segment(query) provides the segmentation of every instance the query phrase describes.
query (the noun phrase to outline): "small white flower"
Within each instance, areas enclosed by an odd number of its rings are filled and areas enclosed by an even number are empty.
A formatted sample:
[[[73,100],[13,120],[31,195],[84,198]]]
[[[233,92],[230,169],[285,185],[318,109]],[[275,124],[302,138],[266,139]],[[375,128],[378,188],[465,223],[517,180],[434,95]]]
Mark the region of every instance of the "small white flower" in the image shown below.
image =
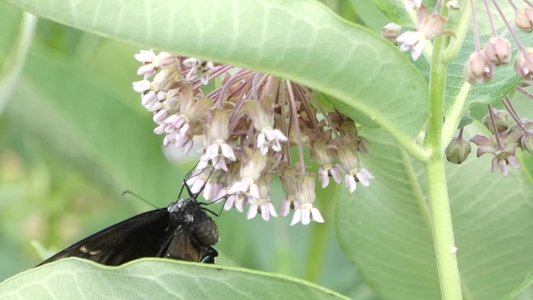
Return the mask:
[[[197,167],[194,172],[186,181],[186,183],[192,193],[196,194],[196,193],[200,192],[201,188],[205,185],[210,173],[211,173],[211,170],[206,168],[202,169],[200,169]]]
[[[137,75],[142,75],[145,79],[151,77],[156,73],[159,68],[166,66],[172,63],[172,54],[165,52],[161,52],[157,55],[151,50],[140,50],[140,52],[134,55],[135,59],[143,64],[137,71]]]
[[[228,192],[228,194],[243,194],[251,196],[255,198],[259,198],[259,190],[257,185],[252,178],[248,177],[245,177],[240,180],[233,183]]]
[[[206,184],[204,188],[203,195],[204,198],[209,201],[217,201],[221,199],[225,196],[226,196],[226,191],[221,183],[209,180]]]
[[[277,214],[273,205],[270,201],[266,201],[262,199],[257,199],[257,201],[250,205],[247,215],[247,219],[251,219],[255,217],[256,216],[258,212],[260,212],[263,219],[263,220],[268,221],[270,218],[270,216],[277,217]]]
[[[418,31],[407,31],[397,37],[396,41],[400,44],[400,50],[405,52],[411,50],[412,59],[416,61],[422,53],[425,46],[426,41],[426,37],[422,33]]]
[[[228,211],[229,210],[233,207],[235,207],[239,212],[243,213],[244,209],[244,203],[246,202],[246,198],[244,195],[240,194],[234,194],[229,196],[228,197],[226,202],[224,205],[224,210]]]
[[[158,102],[159,100],[156,93],[155,92],[150,90],[141,97],[141,104],[148,109],[150,107],[155,103],[153,102]]]
[[[279,130],[274,128],[275,123],[274,120],[274,112],[270,100],[260,104],[253,101],[247,101],[244,108],[244,112],[249,116],[252,121],[254,128],[258,131],[256,143],[257,148],[259,149],[262,155],[266,155],[270,147],[274,152],[279,152],[282,150],[281,146],[281,142],[285,142],[289,139]]]
[[[228,172],[227,163],[236,161],[236,157],[232,148],[226,141],[229,136],[228,128],[229,126],[229,121],[228,112],[225,110],[215,110],[213,113],[213,117],[211,122],[207,127],[207,142],[209,143],[201,160],[210,161],[215,169],[221,169]]]
[[[280,130],[269,127],[264,127],[257,136],[257,146],[260,150],[262,155],[266,155],[270,147],[274,152],[280,152],[282,148],[280,142],[286,142],[287,138]]]
[[[420,56],[426,44],[426,39],[432,39],[440,35],[445,34],[445,27],[447,20],[443,17],[437,14],[428,15],[426,7],[422,5],[419,8],[417,12],[417,20],[416,31],[406,31],[395,40],[400,44],[400,50],[405,51],[412,50],[411,57],[412,55],[413,60],[417,60]]]
[[[338,158],[342,168],[346,171],[345,176],[345,183],[347,188],[350,193],[353,193],[356,189],[356,182],[360,182],[364,186],[369,186],[370,182],[370,179],[374,178],[369,171],[359,165],[359,160],[355,151],[351,147],[347,146],[339,147]]]
[[[374,178],[372,174],[367,170],[364,168],[359,168],[359,170],[351,170],[346,173],[345,178],[345,183],[347,188],[350,193],[353,193],[356,189],[356,182],[360,182],[363,186],[369,186],[370,184],[370,179]]]
[[[142,81],[137,81],[132,83],[132,87],[134,91],[141,94],[151,89],[151,82],[148,80],[140,80]]]
[[[295,212],[293,216],[293,218],[290,225],[292,226],[296,224],[301,222],[303,225],[307,225],[312,221],[314,221],[320,223],[324,223],[324,220],[319,210],[315,207],[314,208],[312,203],[303,203],[305,204],[301,204],[299,208],[295,210]]]
[[[267,164],[267,160],[265,156],[261,155],[258,151],[251,152],[247,151],[249,156],[248,161],[241,165],[238,179],[233,183],[228,192],[228,194],[244,193],[248,196],[251,196],[255,198],[260,198],[259,191],[256,182],[260,177],[263,171]]]
[[[318,209],[314,207],[313,203],[314,203],[316,198],[315,189],[315,178],[313,174],[308,174],[300,178],[300,184],[297,189],[296,196],[297,205],[295,205],[295,211],[291,222],[291,226],[301,222],[304,226],[310,223],[310,221],[314,221],[319,223],[323,223],[324,221]]]
[[[138,52],[140,53],[135,54],[134,57],[138,62],[145,63],[150,63],[155,58],[156,54],[151,50],[142,50],[142,49]]]
[[[186,76],[186,80],[191,81],[198,79],[200,79],[201,83],[204,85],[208,84],[210,75],[215,69],[213,62],[209,61],[204,61],[194,58],[188,58],[183,61],[184,65],[190,68]]]
[[[334,181],[338,184],[342,183],[342,180],[341,175],[339,170],[340,166],[326,165],[319,167],[318,173],[322,188],[326,188],[329,184],[329,176],[330,174]]]
[[[288,196],[284,198],[281,203],[280,214],[282,217],[286,217],[292,209],[298,209],[299,206],[295,196]]]
[[[250,219],[254,218],[260,212],[263,220],[268,221],[270,218],[270,216],[277,217],[276,211],[270,199],[269,194],[269,189],[267,185],[263,182],[259,188],[260,197],[256,198],[255,197],[249,198],[250,207],[247,214],[247,218]]]

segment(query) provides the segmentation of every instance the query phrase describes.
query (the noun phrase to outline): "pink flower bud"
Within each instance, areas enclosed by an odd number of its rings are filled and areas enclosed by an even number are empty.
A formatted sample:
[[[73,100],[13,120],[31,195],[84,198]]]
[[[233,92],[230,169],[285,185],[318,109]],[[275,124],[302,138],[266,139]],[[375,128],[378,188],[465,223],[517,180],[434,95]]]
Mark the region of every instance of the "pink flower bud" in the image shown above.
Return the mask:
[[[484,52],[486,56],[489,61],[497,66],[504,64],[506,64],[510,61],[511,53],[511,46],[510,42],[506,39],[502,37],[492,37],[485,47]]]
[[[493,67],[492,65],[485,55],[481,52],[473,52],[470,56],[465,67],[465,73],[466,81],[472,84],[476,84],[485,83],[491,80]]]
[[[531,7],[526,7],[528,8],[524,8],[517,10],[515,17],[515,23],[517,27],[523,31],[528,33],[533,31],[533,8]]]
[[[494,127],[491,120],[490,114],[487,114],[483,117],[482,122],[489,130],[492,134],[499,133],[506,131],[509,126],[511,119],[511,118],[508,112],[504,110],[493,110],[494,112],[494,118],[495,116],[494,122],[496,126],[496,130],[494,130]]]
[[[533,80],[533,48],[527,48],[523,51],[521,51],[515,60],[515,70],[520,77],[525,80]]]

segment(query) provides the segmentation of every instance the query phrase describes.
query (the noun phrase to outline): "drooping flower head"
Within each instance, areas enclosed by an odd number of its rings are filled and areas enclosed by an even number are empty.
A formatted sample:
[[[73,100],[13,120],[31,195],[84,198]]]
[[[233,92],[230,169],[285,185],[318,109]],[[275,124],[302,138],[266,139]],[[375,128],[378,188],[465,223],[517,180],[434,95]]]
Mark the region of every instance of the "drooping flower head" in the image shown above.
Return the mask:
[[[193,147],[194,141],[203,141],[200,159],[193,173],[186,182],[194,194],[200,193],[208,201],[224,201],[224,210],[235,209],[246,213],[249,220],[259,215],[265,220],[278,216],[276,201],[270,194],[273,177],[280,177],[285,194],[281,202],[280,215],[286,216],[293,211],[292,223],[308,224],[312,221],[323,222],[322,216],[315,204],[315,182],[318,176],[308,172],[305,150],[310,149],[312,160],[319,164],[318,178],[322,187],[326,187],[332,178],[335,183],[341,184],[343,176],[367,186],[372,175],[358,164],[343,168],[337,148],[340,144],[352,154],[367,152],[363,138],[358,135],[355,122],[338,111],[325,111],[306,87],[268,75],[184,57],[175,56],[165,52],[156,54],[152,51],[141,51],[136,57],[143,65],[138,72],[144,79],[133,84],[133,89],[141,95],[141,103],[151,113],[156,124],[155,133],[164,135],[163,146],[176,146],[187,152]],[[206,94],[202,89],[209,81],[218,78],[221,82],[220,87]],[[353,189],[353,182],[348,188]]]

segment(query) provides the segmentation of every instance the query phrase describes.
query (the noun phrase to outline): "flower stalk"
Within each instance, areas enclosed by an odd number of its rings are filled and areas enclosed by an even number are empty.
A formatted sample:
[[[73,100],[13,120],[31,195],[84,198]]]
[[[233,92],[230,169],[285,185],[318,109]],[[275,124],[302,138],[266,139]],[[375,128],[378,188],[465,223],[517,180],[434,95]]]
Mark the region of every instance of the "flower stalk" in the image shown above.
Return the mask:
[[[449,198],[448,194],[444,164],[445,162],[443,154],[442,136],[444,109],[444,99],[446,83],[447,66],[442,59],[442,51],[444,47],[444,37],[439,37],[435,41],[431,65],[430,80],[430,116],[425,144],[426,147],[432,150],[430,158],[425,164],[428,187],[428,193],[431,210],[431,217],[433,225],[433,237],[436,260],[442,299],[462,299],[460,278],[456,255],[457,249],[455,245]]]

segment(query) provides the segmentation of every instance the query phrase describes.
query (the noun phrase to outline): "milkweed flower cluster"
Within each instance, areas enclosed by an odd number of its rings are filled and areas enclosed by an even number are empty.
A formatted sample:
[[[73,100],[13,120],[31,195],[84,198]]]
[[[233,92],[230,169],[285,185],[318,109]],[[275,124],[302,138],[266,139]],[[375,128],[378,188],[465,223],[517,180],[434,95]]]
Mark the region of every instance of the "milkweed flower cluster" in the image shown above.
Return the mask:
[[[521,168],[514,154],[518,148],[533,155],[533,122],[520,119],[516,112],[513,108],[509,99],[505,96],[503,103],[506,110],[495,110],[489,104],[489,114],[483,119],[483,123],[492,134],[491,136],[475,135],[470,141],[478,146],[477,155],[478,157],[485,154],[491,154],[494,156],[491,164],[491,173],[498,169],[504,177],[508,175],[508,165],[515,169]]]
[[[417,60],[435,37],[447,35],[452,39],[458,38],[452,33],[446,30],[448,20],[439,13],[448,10],[448,14],[470,11],[471,27],[474,39],[474,52],[469,55],[464,67],[465,81],[471,84],[483,84],[492,80],[495,70],[510,63],[513,59],[511,42],[504,36],[509,36],[518,50],[514,58],[514,69],[517,75],[522,81],[515,89],[532,100],[533,96],[527,88],[533,86],[533,48],[528,48],[520,41],[518,33],[527,34],[533,32],[533,4],[527,0],[523,0],[521,6],[516,4],[512,1],[483,0],[478,2],[477,7],[474,0],[468,0],[468,10],[462,10],[459,1],[449,0],[450,1],[437,0],[431,13],[421,0],[404,0],[406,11],[413,12],[417,19],[415,30],[402,32],[402,27],[397,24],[389,23],[383,29],[382,36],[396,43],[402,51],[411,51],[412,60]],[[502,102],[505,110],[499,111],[489,106],[489,112],[484,120],[485,125],[493,135],[477,135],[470,139],[463,139],[463,127],[459,128],[459,133],[451,141],[445,151],[448,161],[457,164],[464,162],[471,152],[470,141],[478,146],[477,156],[491,153],[494,157],[491,164],[491,171],[499,170],[503,176],[508,176],[509,166],[515,169],[520,167],[515,155],[517,149],[528,152],[533,154],[533,126],[531,121],[519,117],[508,98],[504,98]],[[480,18],[477,13],[480,7],[485,14],[490,34],[482,48],[478,25]],[[513,9],[514,16],[505,15],[502,5],[508,5]],[[495,16],[497,16],[504,29],[501,33],[497,31]]]
[[[476,7],[473,0],[469,0],[474,38],[475,51],[471,53],[465,65],[465,80],[472,84],[486,83],[492,79],[495,68],[510,63],[512,56],[512,46],[510,41],[502,35],[508,32],[519,52],[514,59],[514,67],[517,74],[524,80],[533,80],[533,48],[525,47],[520,41],[516,33],[517,30],[522,32],[529,33],[533,32],[533,4],[527,0],[523,0],[523,7],[518,6],[509,1],[515,13],[511,20],[504,13],[500,4],[495,0],[483,0],[482,4],[490,26],[491,36],[482,48],[478,28],[478,19]],[[446,30],[447,19],[439,14],[443,0],[438,0],[430,14],[427,8],[420,0],[406,0],[406,10],[414,12],[417,18],[415,30],[409,30],[402,33],[400,24],[390,23],[383,28],[382,35],[386,38],[396,42],[402,51],[411,51],[412,60],[418,60],[426,47],[431,44],[431,40],[442,35],[448,35],[454,38],[453,33]],[[503,32],[498,33],[493,15],[498,16],[505,25]],[[459,1],[446,1],[446,7],[450,10],[460,10]]]
[[[518,32],[525,34],[533,32],[533,6],[529,1],[523,1],[523,7],[516,6],[511,0],[507,3],[513,7],[514,15],[510,17],[505,15],[502,7],[504,3],[493,0],[483,0],[481,4],[484,9],[489,26],[491,35],[482,49],[478,29],[479,18],[476,13],[478,10],[473,1],[469,0],[471,11],[472,29],[474,36],[475,51],[470,54],[465,66],[465,80],[471,84],[483,84],[492,80],[493,75],[497,68],[507,65],[513,60],[512,53],[512,44],[503,34],[508,34],[518,50],[514,60],[514,69],[517,75],[522,81],[515,89],[533,101],[533,96],[526,88],[531,87],[533,78],[533,48],[525,47],[518,37]],[[477,157],[486,154],[494,155],[491,164],[491,172],[499,170],[503,177],[508,175],[510,167],[516,169],[521,168],[515,156],[518,149],[533,154],[533,123],[526,119],[520,118],[508,97],[503,97],[502,103],[505,110],[496,110],[489,104],[488,113],[482,121],[492,135],[476,135],[469,140],[478,146]],[[464,141],[458,144],[455,138],[449,146],[453,149],[468,149],[468,153],[456,157],[460,157],[459,164],[468,156],[470,145]],[[505,29],[502,33],[497,31],[493,16],[498,16]],[[449,159],[454,156],[450,154]]]
[[[491,172],[499,170],[502,176],[507,176],[509,172],[509,166],[515,169],[520,169],[520,165],[516,157],[516,151],[519,150],[525,153],[533,154],[533,122],[525,118],[521,118],[513,106],[510,99],[507,96],[502,99],[504,110],[495,110],[492,105],[488,105],[488,114],[483,118],[482,123],[490,134],[483,135],[478,133],[468,141],[463,139],[463,128],[460,129],[458,136],[453,138],[446,150],[446,156],[448,160],[453,163],[459,164],[465,161],[470,153],[471,148],[469,142],[473,143],[478,147],[477,152],[477,158],[485,154],[490,154],[494,156],[491,162]],[[526,89],[527,85],[532,86],[533,82],[525,82],[515,89],[533,101],[533,94]]]
[[[514,57],[514,68],[517,75],[524,80],[533,80],[533,48],[525,47],[521,42],[516,32],[518,30],[527,33],[533,32],[533,7],[530,2],[524,1],[524,7],[517,7],[511,0],[509,3],[515,11],[513,27],[509,17],[505,15],[500,4],[495,0],[484,0],[483,4],[490,27],[491,36],[486,42],[483,48],[481,48],[480,36],[478,32],[478,20],[476,7],[473,0],[469,0],[471,9],[472,29],[474,36],[475,51],[470,56],[465,66],[465,77],[468,82],[472,84],[479,84],[488,82],[492,79],[494,70],[499,66],[506,65],[511,61],[512,55],[512,46],[510,41],[502,35],[508,33],[516,46],[519,54]],[[499,34],[497,30],[493,18],[493,13],[499,17],[505,26],[505,30]]]
[[[241,212],[247,211],[247,217],[251,219],[259,215],[265,220],[279,216],[270,196],[272,180],[276,177],[280,177],[285,196],[280,204],[279,215],[286,216],[294,210],[291,226],[300,222],[305,225],[313,221],[321,223],[325,221],[316,206],[315,181],[319,180],[322,188],[327,187],[332,179],[337,184],[344,183],[349,192],[355,192],[357,185],[368,186],[373,175],[360,165],[359,153],[367,153],[365,141],[358,133],[356,123],[338,110],[327,111],[316,101],[308,88],[273,76],[196,59],[176,56],[165,52],[156,53],[150,50],[142,50],[134,56],[142,65],[136,73],[144,78],[133,83],[133,89],[141,95],[141,103],[152,114],[156,126],[154,133],[164,136],[163,146],[173,145],[188,153],[199,136],[203,142],[202,154],[196,168],[187,183],[193,193],[201,192],[204,198],[211,201],[225,200],[224,208],[228,210],[233,208]],[[319,165],[318,174],[306,171],[312,160]],[[212,82],[219,87],[209,89]],[[309,150],[311,161],[305,159]]]

